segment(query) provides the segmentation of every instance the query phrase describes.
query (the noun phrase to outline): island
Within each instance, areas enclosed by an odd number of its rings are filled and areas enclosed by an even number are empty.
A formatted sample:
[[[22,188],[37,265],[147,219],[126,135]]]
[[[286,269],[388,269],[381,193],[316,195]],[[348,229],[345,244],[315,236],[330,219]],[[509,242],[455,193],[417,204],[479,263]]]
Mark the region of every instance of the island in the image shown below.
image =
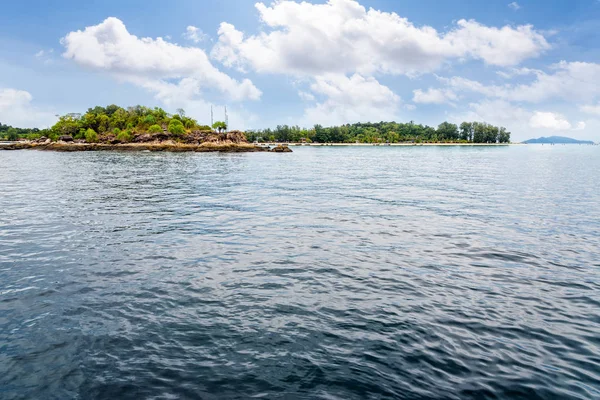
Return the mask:
[[[0,150],[14,150],[29,149],[63,151],[93,151],[112,150],[135,151],[206,152],[274,152],[283,153],[292,151],[286,144],[260,145],[249,143],[244,133],[238,130],[228,131],[226,122],[216,121],[212,126],[202,125],[192,118],[186,115],[184,109],[178,109],[176,114],[170,114],[158,107],[152,108],[141,106],[124,108],[114,105],[104,107],[98,106],[87,110],[86,114],[72,113],[61,116],[56,124],[48,129],[23,129],[0,124],[0,138],[9,141],[0,144]]]
[[[310,128],[301,128],[297,126],[279,125],[274,129],[238,131],[229,131],[226,122],[216,121],[209,126],[200,124],[179,108],[173,115],[158,107],[133,106],[125,108],[114,105],[90,108],[84,114],[72,113],[61,116],[55,125],[47,129],[23,129],[0,124],[0,137],[11,142],[0,143],[0,150],[31,149],[66,151],[128,150],[135,151],[211,151],[256,152],[260,151],[291,152],[289,144],[300,145],[509,145],[511,133],[504,128],[481,122],[464,122],[459,125],[448,122],[444,122],[435,127],[410,122],[406,123],[390,122],[358,123],[327,127],[317,124]]]
[[[523,142],[523,143],[528,144],[584,144],[593,145],[594,143],[593,141],[579,140],[567,137],[557,136],[552,136],[548,137],[542,137],[535,139],[530,139]]]

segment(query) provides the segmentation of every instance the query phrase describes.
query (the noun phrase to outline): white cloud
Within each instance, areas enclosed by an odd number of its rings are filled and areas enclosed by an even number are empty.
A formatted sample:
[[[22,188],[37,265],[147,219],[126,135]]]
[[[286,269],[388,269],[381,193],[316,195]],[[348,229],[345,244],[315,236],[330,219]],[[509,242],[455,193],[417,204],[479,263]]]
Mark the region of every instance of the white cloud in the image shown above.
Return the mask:
[[[53,124],[56,120],[54,113],[39,109],[31,104],[33,99],[32,95],[26,91],[8,88],[0,89],[0,122],[17,127],[26,128],[45,128]]]
[[[202,30],[194,26],[187,26],[186,31],[183,35],[186,39],[191,41],[195,43],[199,43],[203,41],[207,40],[208,36],[202,32]]]
[[[315,96],[313,94],[303,91],[299,91],[298,94],[301,99],[305,101],[313,101],[315,100]]]
[[[536,110],[532,111],[516,105],[504,100],[494,99],[496,100],[484,100],[480,102],[469,104],[469,110],[465,112],[453,114],[449,116],[451,121],[457,123],[464,121],[480,121],[506,127],[512,134],[513,141],[519,141],[542,135],[546,135],[556,131],[581,131],[580,136],[587,136],[591,138],[598,133],[590,131],[590,126],[595,126],[592,121],[580,121],[575,126],[563,115],[555,112],[541,111]]]
[[[465,121],[476,121],[487,122],[495,125],[504,126],[513,131],[528,123],[531,113],[520,107],[515,106],[508,102],[503,100],[485,100],[480,103],[469,103],[469,111],[457,114],[452,114],[451,119],[455,122],[459,123]]]
[[[350,77],[342,75],[330,75],[317,77],[309,89],[318,96],[325,96],[324,100],[305,110],[304,122],[308,125],[318,123],[328,125],[362,121],[369,121],[392,120],[396,118],[401,101],[400,97],[395,94],[387,87],[379,83],[375,78],[369,77],[365,78],[359,74],[355,74]]]
[[[140,38],[129,33],[123,22],[117,18],[111,17],[97,25],[87,27],[82,31],[69,32],[61,41],[65,48],[63,56],[85,67],[108,72],[122,80],[134,83],[151,90],[161,96],[170,91],[196,96],[205,90],[217,90],[233,100],[259,99],[262,93],[247,79],[240,82],[220,71],[212,65],[204,51],[198,48],[181,46],[168,42],[161,38]]]
[[[511,74],[522,75],[534,74],[535,79],[532,83],[526,84],[485,85],[479,82],[460,77],[444,78],[437,78],[455,91],[467,91],[479,93],[485,96],[499,98],[512,101],[519,101],[537,103],[557,98],[569,101],[588,101],[600,98],[600,64],[581,62],[567,62],[563,61],[550,67],[552,73],[548,73],[538,70],[523,69],[513,70]]]
[[[600,103],[596,104],[598,105],[584,105],[580,107],[580,110],[585,113],[592,114],[600,115]]]
[[[532,128],[541,128],[561,131],[570,130],[572,127],[571,123],[562,115],[557,113],[549,112],[544,112],[536,111],[531,117],[529,123]]]
[[[514,65],[528,58],[535,57],[550,47],[544,37],[529,25],[519,26],[489,27],[472,20],[461,20],[448,32],[440,33],[430,26],[416,26],[407,19],[395,14],[371,9],[367,10],[354,0],[330,0],[324,4],[299,3],[292,1],[283,0],[275,2],[269,7],[261,3],[255,4],[261,19],[269,31],[246,37],[231,24],[222,23],[219,30],[219,40],[210,54],[225,65],[243,68],[248,66],[259,72],[288,73],[299,75],[320,75],[328,73],[351,73],[370,74],[375,72],[395,74],[418,74],[433,71],[447,60],[468,57],[482,60],[489,64],[505,66]]]
[[[53,57],[54,49],[50,49],[48,50],[42,50],[38,51],[35,55],[36,58],[41,61],[45,64],[47,65],[53,63]]]
[[[512,2],[508,4],[508,7],[516,11],[520,9],[522,7],[516,2]]]
[[[415,103],[434,104],[442,104],[447,103],[452,104],[452,102],[457,101],[458,97],[452,90],[446,89],[439,89],[429,88],[426,92],[419,89],[413,91],[413,100]]]

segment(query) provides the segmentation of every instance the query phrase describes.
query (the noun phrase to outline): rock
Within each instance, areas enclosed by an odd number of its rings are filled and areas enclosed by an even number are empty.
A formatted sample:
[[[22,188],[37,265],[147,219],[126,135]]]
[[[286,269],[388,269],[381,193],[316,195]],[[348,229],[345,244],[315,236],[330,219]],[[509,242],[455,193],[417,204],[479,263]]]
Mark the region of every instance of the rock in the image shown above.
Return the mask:
[[[292,152],[292,150],[286,145],[278,145],[270,150],[270,152],[278,152],[283,153],[288,152]]]
[[[45,144],[50,144],[51,142],[51,138],[50,140],[49,138],[45,140],[44,143]]]
[[[60,141],[67,142],[71,142],[73,141],[73,137],[70,135],[62,135],[57,139]]]
[[[111,143],[116,139],[116,135],[115,135],[112,133],[105,133],[107,134],[100,135],[98,138],[98,142],[103,143]]]
[[[132,142],[137,143],[145,143],[154,141],[154,139],[151,134],[145,133],[143,134],[139,134],[134,137],[132,141]]]

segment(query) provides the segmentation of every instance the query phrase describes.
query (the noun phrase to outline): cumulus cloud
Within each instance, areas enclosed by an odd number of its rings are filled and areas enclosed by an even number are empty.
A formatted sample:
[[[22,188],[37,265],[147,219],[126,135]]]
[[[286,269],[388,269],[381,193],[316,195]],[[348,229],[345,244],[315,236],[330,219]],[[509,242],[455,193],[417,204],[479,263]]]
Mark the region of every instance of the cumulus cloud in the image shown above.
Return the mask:
[[[10,88],[0,88],[0,122],[17,127],[28,128],[45,128],[53,124],[56,120],[54,113],[40,109],[32,105],[33,97],[29,92]]]
[[[430,88],[425,91],[418,89],[413,91],[413,100],[415,103],[432,104],[442,104],[447,103],[452,104],[453,102],[458,100],[458,96],[451,90],[447,89],[438,89]]]
[[[511,9],[516,11],[520,9],[522,7],[516,2],[512,2],[508,4],[508,7],[511,8]]]
[[[435,70],[446,60],[468,57],[482,60],[488,64],[506,66],[514,65],[528,58],[537,56],[550,47],[543,35],[528,25],[519,26],[489,27],[472,20],[459,20],[451,30],[443,34],[428,26],[418,26],[396,14],[366,8],[352,0],[330,0],[324,4],[299,3],[287,0],[275,2],[269,7],[260,2],[255,5],[268,31],[255,35],[247,36],[229,23],[222,23],[219,29],[219,41],[213,48],[211,56],[228,66],[249,67],[259,72],[290,73],[301,75],[333,73],[353,73],[370,74],[376,72],[396,74],[418,74]]]
[[[531,117],[529,123],[532,128],[541,128],[562,131],[566,130],[570,130],[572,127],[571,123],[562,115],[557,113],[549,112],[544,112],[536,111]]]
[[[61,41],[65,48],[64,57],[72,60],[82,66],[110,73],[118,78],[147,88],[161,96],[166,91],[172,90],[176,93],[184,92],[191,95],[197,95],[206,89],[219,91],[231,100],[259,99],[262,93],[247,79],[240,82],[223,73],[213,66],[205,52],[198,48],[181,46],[168,42],[161,38],[140,38],[129,33],[124,23],[117,18],[111,17],[101,23],[81,30],[68,33]]]
[[[186,31],[183,35],[186,39],[191,41],[195,43],[199,43],[203,41],[207,40],[208,36],[202,32],[202,30],[197,27],[193,26],[187,26]]]
[[[320,76],[316,78],[314,83],[310,87],[311,91],[317,95],[326,99],[305,110],[305,123],[310,124],[318,123],[327,125],[363,121],[369,121],[392,120],[396,118],[401,101],[400,97],[395,94],[387,87],[381,84],[374,78],[355,74],[350,77],[344,75],[334,74],[335,75]]]

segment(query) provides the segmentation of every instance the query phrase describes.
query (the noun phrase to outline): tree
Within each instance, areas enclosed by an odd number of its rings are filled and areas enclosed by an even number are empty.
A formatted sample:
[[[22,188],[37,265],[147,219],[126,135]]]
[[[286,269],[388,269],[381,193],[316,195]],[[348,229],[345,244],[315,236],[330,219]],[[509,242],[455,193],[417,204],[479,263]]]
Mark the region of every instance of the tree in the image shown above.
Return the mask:
[[[86,142],[91,143],[96,143],[98,140],[98,136],[96,132],[92,129],[90,128],[86,130],[85,137]]]
[[[438,139],[445,140],[454,140],[458,139],[459,135],[458,129],[457,125],[447,122],[443,122],[438,126],[437,131],[437,135]]]
[[[486,138],[485,133],[485,125],[487,124],[477,122],[473,122],[472,127],[473,125],[473,137],[472,141],[475,143],[484,143]]]
[[[117,140],[124,143],[131,141],[131,132],[128,130],[124,130],[120,132],[119,132],[117,136]]]
[[[148,129],[148,133],[158,133],[162,132],[162,128],[159,125],[155,124],[153,125],[151,125]]]
[[[473,139],[473,123],[467,122],[463,122],[460,126],[460,139],[463,140],[468,141],[472,141]]]
[[[511,133],[506,130],[506,128],[502,127],[499,128],[498,139],[499,143],[510,143],[510,139]]]
[[[7,131],[7,139],[10,141],[16,141],[19,137],[18,132],[16,128],[10,127]]]
[[[181,108],[177,108],[179,109],[176,109],[177,114],[178,114],[183,118],[185,118],[186,114],[185,115],[185,110]]]
[[[218,131],[219,133],[223,131],[226,131],[227,127],[226,123],[222,121],[216,121],[215,123],[214,121],[212,128]]]
[[[79,125],[78,121],[70,116],[66,115],[59,118],[59,121],[51,129],[56,132],[59,136],[62,135],[69,135],[74,136],[78,133],[79,129]]]
[[[183,134],[185,133],[185,129],[182,122],[178,119],[172,119],[169,124],[168,127],[168,131],[173,134]]]
[[[143,122],[144,123],[149,125],[153,125],[156,124],[156,118],[152,115],[148,115],[144,117]]]

